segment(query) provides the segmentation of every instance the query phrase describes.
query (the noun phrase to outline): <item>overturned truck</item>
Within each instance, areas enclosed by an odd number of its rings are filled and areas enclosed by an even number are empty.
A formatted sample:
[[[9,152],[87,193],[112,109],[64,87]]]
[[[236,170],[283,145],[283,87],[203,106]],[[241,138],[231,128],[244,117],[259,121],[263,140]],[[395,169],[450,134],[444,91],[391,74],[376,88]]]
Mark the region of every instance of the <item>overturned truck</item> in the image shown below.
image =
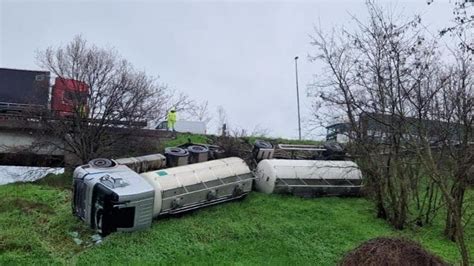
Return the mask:
[[[165,155],[158,154],[113,160],[105,159],[95,159],[87,164],[76,168],[73,175],[73,213],[103,235],[118,231],[133,231],[150,227],[153,218],[180,213],[245,197],[253,189],[266,193],[287,193],[307,197],[322,195],[357,195],[361,187],[362,176],[355,162],[340,160],[305,160],[274,158],[276,152],[272,144],[259,141],[255,144],[252,160],[256,166],[253,172],[243,159],[235,157],[223,158],[223,152],[219,147],[210,145],[188,145],[166,149]],[[328,148],[322,148],[283,145],[278,150],[307,150],[321,152],[327,158]]]
[[[170,214],[175,214],[231,200],[242,198],[251,191],[253,177],[249,168],[242,159],[234,157],[152,171],[146,172],[140,174],[123,165],[110,161],[103,163],[104,159],[94,161],[89,164],[76,168],[74,175],[74,189],[73,212],[98,232],[105,235],[115,231],[132,231],[149,227],[154,217]]]

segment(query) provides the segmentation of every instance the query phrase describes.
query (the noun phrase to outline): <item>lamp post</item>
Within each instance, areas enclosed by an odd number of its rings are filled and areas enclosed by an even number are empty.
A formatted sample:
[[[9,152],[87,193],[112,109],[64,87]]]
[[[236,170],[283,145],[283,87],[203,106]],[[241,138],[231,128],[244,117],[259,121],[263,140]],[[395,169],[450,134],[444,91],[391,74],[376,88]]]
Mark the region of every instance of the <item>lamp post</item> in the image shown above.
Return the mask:
[[[295,59],[295,65],[296,83],[297,100],[298,118],[298,124],[299,140],[301,140],[301,129],[300,112],[300,103],[299,94],[298,77],[298,69],[297,64],[298,56],[297,56],[293,59]]]

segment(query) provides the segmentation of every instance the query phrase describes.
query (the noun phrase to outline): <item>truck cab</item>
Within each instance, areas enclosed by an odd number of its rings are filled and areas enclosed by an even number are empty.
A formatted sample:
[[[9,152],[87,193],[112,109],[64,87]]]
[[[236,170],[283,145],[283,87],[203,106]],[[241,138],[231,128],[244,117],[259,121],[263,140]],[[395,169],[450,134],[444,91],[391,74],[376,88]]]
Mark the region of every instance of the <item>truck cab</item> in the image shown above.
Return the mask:
[[[56,77],[55,82],[52,88],[51,106],[51,110],[59,117],[66,117],[73,116],[76,111],[82,113],[82,115],[86,116],[88,112],[87,103],[87,99],[89,91],[88,85],[82,82],[75,80]],[[74,108],[80,108],[77,110]]]
[[[349,124],[347,123],[337,123],[326,127],[327,130],[326,141],[330,142],[345,143],[349,142]]]

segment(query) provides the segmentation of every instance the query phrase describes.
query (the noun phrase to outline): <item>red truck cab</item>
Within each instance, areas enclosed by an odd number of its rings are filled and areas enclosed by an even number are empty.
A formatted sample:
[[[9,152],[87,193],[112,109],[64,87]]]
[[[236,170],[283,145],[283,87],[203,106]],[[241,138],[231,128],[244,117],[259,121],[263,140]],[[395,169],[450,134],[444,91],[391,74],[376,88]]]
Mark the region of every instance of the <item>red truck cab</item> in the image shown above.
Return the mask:
[[[61,117],[69,117],[74,115],[74,113],[78,113],[87,116],[88,111],[87,100],[89,91],[89,87],[86,83],[72,79],[67,79],[58,77],[55,79],[55,83],[52,88],[51,103],[51,109],[56,116]]]

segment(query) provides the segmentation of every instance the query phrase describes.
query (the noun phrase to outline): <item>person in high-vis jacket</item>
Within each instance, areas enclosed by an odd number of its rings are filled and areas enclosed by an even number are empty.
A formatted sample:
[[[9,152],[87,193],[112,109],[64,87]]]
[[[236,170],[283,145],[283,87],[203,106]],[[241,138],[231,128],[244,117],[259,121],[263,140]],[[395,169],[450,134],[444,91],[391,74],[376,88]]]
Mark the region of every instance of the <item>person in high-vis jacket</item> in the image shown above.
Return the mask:
[[[168,126],[168,130],[172,130],[175,131],[176,116],[176,111],[173,107],[168,113],[167,118]]]
[[[82,118],[87,118],[87,111],[86,107],[87,109],[86,105],[82,104],[80,105],[79,106],[79,116]]]

